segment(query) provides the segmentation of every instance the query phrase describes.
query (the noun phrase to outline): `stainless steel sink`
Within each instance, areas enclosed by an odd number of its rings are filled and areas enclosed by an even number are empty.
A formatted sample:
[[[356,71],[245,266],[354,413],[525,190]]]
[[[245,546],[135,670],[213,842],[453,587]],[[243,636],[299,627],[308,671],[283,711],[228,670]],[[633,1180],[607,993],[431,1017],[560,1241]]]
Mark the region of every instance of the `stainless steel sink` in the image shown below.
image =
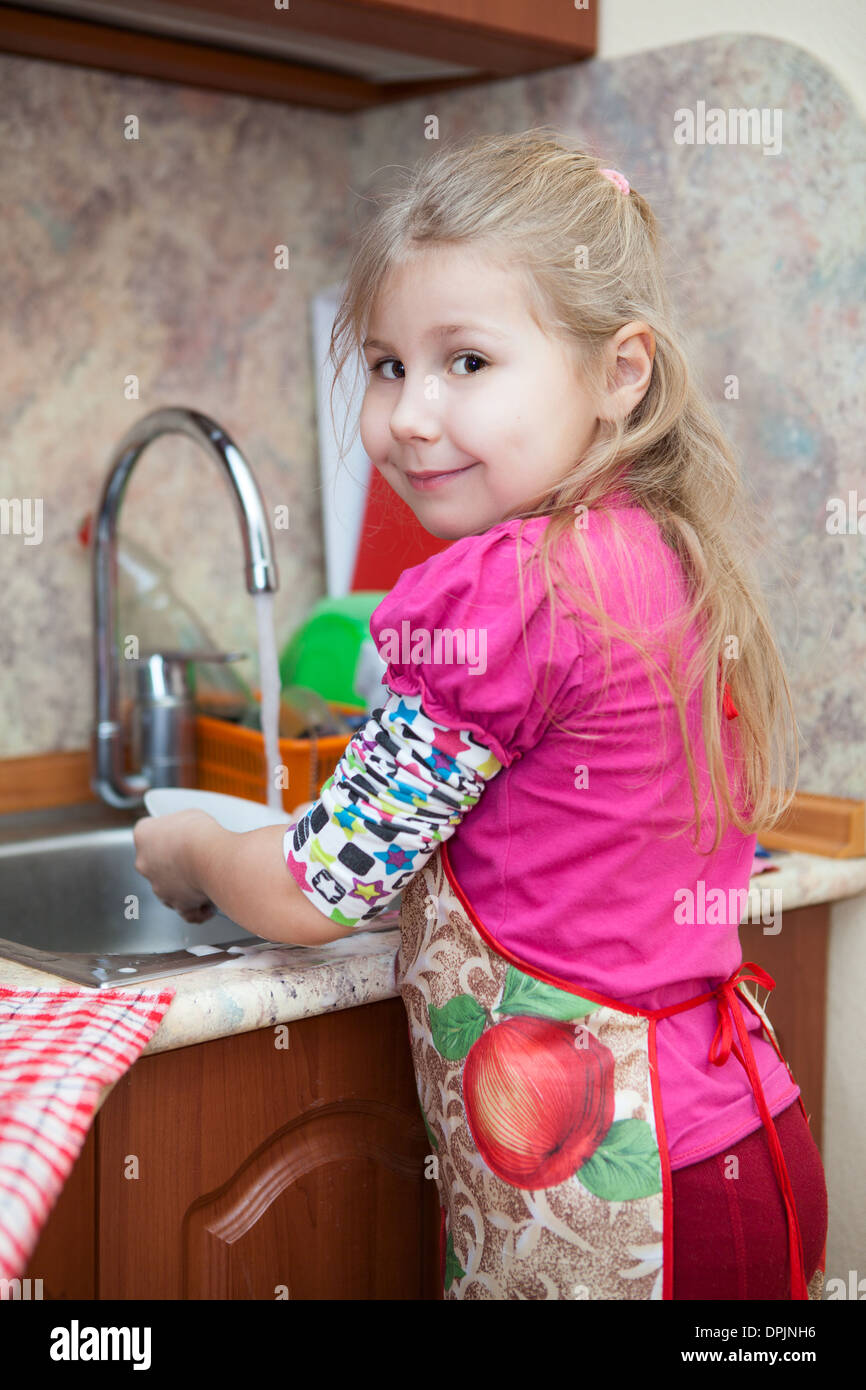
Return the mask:
[[[157,900],[147,880],[134,868],[135,850],[132,827],[140,814],[115,810],[97,802],[77,806],[0,816],[0,956],[92,988],[130,984],[180,972],[275,946],[240,927],[220,912],[202,924],[190,924]]]

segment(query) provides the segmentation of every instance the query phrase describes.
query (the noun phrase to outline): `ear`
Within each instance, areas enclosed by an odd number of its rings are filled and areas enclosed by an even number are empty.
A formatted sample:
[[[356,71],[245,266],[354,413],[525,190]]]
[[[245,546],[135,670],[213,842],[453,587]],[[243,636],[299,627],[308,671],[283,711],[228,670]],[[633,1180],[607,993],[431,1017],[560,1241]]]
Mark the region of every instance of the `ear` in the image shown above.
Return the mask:
[[[650,383],[655,352],[655,337],[648,325],[641,321],[632,321],[612,335],[605,348],[605,364],[609,383],[599,417],[608,420],[625,419],[644,397]]]

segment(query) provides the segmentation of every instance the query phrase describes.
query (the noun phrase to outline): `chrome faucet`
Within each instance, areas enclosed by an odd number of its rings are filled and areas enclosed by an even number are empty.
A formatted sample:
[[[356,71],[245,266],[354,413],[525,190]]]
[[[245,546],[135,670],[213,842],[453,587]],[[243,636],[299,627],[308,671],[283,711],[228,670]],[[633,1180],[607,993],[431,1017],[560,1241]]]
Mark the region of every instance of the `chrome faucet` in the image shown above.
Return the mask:
[[[237,505],[246,563],[244,573],[247,590],[252,594],[277,591],[279,581],[263,499],[247,462],[227,434],[212,419],[190,408],[166,407],[147,414],[129,430],[113,453],[100,500],[93,540],[93,592],[96,720],[91,737],[91,790],[111,806],[122,808],[139,807],[151,783],[142,775],[126,776],[122,764],[122,724],[119,717],[118,672],[115,645],[117,575],[116,524],[124,492],[135,464],[147,445],[164,434],[181,433],[198,442],[223,470]]]

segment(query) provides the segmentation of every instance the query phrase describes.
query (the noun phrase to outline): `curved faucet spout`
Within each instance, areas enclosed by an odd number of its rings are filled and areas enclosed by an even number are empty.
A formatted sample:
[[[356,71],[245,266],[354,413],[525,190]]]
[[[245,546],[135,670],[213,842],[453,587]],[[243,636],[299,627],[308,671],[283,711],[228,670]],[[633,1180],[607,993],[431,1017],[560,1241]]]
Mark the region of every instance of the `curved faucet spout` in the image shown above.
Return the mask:
[[[126,776],[122,764],[122,728],[119,718],[118,674],[115,645],[117,576],[116,530],[120,507],[132,470],[147,445],[164,434],[181,433],[198,442],[220,466],[234,498],[240,523],[245,558],[244,581],[250,594],[276,592],[279,581],[263,499],[247,462],[225,431],[209,417],[185,407],[167,407],[155,410],[138,421],[124,436],[111,458],[100,501],[93,539],[93,593],[96,721],[91,740],[91,789],[110,805],[121,808],[139,807],[150,784],[143,775]]]

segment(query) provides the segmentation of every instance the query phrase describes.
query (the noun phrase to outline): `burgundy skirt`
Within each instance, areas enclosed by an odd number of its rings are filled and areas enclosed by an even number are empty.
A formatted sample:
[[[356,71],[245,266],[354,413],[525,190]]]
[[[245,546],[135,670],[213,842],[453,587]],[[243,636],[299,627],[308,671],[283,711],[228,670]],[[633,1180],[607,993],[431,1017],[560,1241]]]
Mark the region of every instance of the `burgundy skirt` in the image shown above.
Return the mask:
[[[700,1162],[672,1172],[674,1227],[673,1300],[790,1300],[790,1276],[787,1222],[783,1200],[772,1164],[764,1125],[737,1144]],[[819,1263],[826,1239],[828,1206],[824,1171],[820,1154],[797,1100],[773,1118],[791,1182],[802,1240],[805,1276],[808,1283]],[[739,1159],[738,1178],[725,1177],[726,1161],[734,1154]]]

